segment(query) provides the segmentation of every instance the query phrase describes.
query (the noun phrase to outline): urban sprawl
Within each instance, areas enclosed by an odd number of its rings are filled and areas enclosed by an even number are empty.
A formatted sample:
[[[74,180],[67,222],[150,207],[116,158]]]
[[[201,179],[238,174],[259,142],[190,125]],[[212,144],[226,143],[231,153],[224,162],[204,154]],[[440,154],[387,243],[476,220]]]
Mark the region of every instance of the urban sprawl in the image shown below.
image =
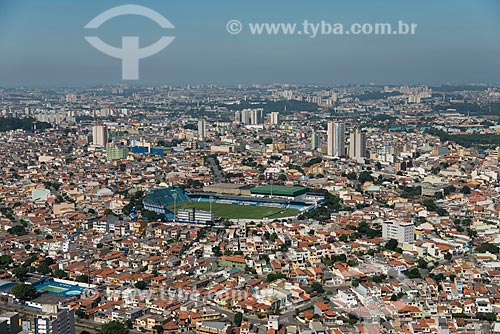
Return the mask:
[[[500,333],[500,148],[500,87],[481,85],[405,86],[324,86],[277,84],[224,87],[214,85],[139,87],[119,85],[94,88],[40,89],[0,89],[1,186],[0,190],[0,334],[140,333],[287,334],[393,333]]]

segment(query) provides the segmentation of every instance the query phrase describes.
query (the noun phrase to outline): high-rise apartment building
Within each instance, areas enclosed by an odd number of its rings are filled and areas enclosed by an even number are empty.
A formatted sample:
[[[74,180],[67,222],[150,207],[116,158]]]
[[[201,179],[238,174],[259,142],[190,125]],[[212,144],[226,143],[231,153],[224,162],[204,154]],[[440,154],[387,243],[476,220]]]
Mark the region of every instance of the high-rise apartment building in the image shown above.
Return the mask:
[[[271,112],[270,115],[271,121],[271,125],[279,125],[279,112]]]
[[[47,304],[42,306],[42,311],[34,320],[34,334],[74,334],[75,332],[74,310],[63,309],[59,309],[58,305],[51,305]]]
[[[345,155],[345,125],[344,123],[329,121],[327,127],[327,155],[333,157],[339,157]]]
[[[126,159],[128,155],[129,151],[128,148],[122,146],[118,146],[114,145],[116,146],[108,147],[106,150],[107,159],[111,161],[115,160]]]
[[[105,147],[107,146],[108,138],[108,129],[106,125],[95,125],[92,130],[93,130],[92,134],[93,144],[94,146]]]
[[[311,149],[313,150],[317,149],[320,145],[320,138],[319,134],[315,131],[313,131],[311,135]]]
[[[366,147],[366,134],[359,129],[355,129],[357,130],[351,132],[350,134],[349,153],[349,157],[357,159],[364,158],[367,156]]]
[[[251,125],[256,125],[263,124],[264,122],[264,115],[263,110],[262,108],[258,108],[256,109],[244,109],[240,111],[235,112],[235,122],[240,124]]]
[[[198,122],[198,139],[203,140],[205,139],[206,123],[204,119],[199,119]]]
[[[19,324],[19,314],[15,312],[7,312],[0,314],[0,333],[5,334],[17,334],[21,332],[21,328]]]

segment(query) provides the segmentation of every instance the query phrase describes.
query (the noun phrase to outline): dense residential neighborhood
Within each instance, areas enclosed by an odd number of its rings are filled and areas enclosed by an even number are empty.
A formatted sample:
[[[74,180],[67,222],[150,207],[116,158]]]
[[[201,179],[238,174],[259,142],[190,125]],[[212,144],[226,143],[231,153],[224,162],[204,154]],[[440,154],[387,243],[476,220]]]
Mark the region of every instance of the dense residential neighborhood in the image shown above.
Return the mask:
[[[0,138],[2,145],[0,196],[0,333],[42,333],[39,329],[66,325],[69,333],[239,333],[243,334],[438,333],[500,333],[500,216],[500,128],[494,116],[500,112],[500,90],[496,87],[359,86],[331,87],[291,85],[258,85],[227,88],[213,85],[138,88],[122,85],[91,89],[0,89]]]

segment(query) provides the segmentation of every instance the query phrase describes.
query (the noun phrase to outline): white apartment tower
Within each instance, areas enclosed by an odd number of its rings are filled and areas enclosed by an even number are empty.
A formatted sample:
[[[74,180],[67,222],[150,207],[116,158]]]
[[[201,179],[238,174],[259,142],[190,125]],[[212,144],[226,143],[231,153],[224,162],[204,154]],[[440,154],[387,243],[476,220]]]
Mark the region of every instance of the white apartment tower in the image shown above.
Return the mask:
[[[327,127],[327,155],[333,157],[339,157],[345,155],[345,125],[344,123],[329,121]]]
[[[272,112],[270,113],[271,121],[271,125],[279,125],[279,112]]]
[[[106,125],[95,125],[92,130],[93,130],[92,136],[93,140],[93,145],[101,147],[105,147],[107,146],[108,138],[108,130]]]
[[[256,109],[244,109],[240,111],[235,112],[235,122],[240,124],[251,125],[256,125],[263,124],[264,118],[263,108],[258,108]]]
[[[63,309],[59,309],[57,305],[42,305],[42,311],[34,320],[34,334],[74,334],[75,332],[74,310]]]
[[[367,156],[366,151],[366,135],[365,133],[360,131],[360,129],[356,129],[356,130],[350,133],[349,153],[349,157],[356,159],[364,158]]]
[[[198,122],[198,137],[200,140],[204,140],[205,138],[206,127],[206,123],[204,119],[199,119]]]

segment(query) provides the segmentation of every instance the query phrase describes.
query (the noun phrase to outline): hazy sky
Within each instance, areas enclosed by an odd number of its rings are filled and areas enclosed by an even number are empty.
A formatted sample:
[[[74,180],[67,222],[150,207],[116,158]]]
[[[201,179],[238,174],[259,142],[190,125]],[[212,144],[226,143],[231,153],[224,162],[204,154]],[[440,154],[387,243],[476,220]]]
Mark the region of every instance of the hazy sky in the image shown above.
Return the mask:
[[[121,36],[139,36],[141,47],[153,43],[163,35],[175,36],[175,41],[160,53],[140,61],[140,81],[128,82],[134,84],[182,84],[211,83],[231,85],[241,83],[268,83],[277,82],[334,84],[357,83],[441,83],[500,82],[500,0],[420,0],[416,1],[388,0],[301,1],[285,0],[218,1],[214,0],[151,1],[57,0],[0,0],[0,86],[76,86],[121,83],[121,61],[101,53],[84,40],[85,35],[96,35],[110,45],[121,46]],[[398,20],[417,23],[416,35],[394,36],[320,36],[312,38],[303,35],[287,36],[252,36],[245,25],[251,22],[287,22],[300,24],[306,19],[311,22],[325,21],[344,24],[386,22],[397,24]],[[114,18],[94,31],[82,28],[93,18],[105,10],[123,4],[140,4],[157,11],[172,22],[176,29],[162,29],[155,23],[144,17],[129,15]],[[241,20],[244,29],[239,35],[231,35],[226,30],[226,22],[232,19]]]

